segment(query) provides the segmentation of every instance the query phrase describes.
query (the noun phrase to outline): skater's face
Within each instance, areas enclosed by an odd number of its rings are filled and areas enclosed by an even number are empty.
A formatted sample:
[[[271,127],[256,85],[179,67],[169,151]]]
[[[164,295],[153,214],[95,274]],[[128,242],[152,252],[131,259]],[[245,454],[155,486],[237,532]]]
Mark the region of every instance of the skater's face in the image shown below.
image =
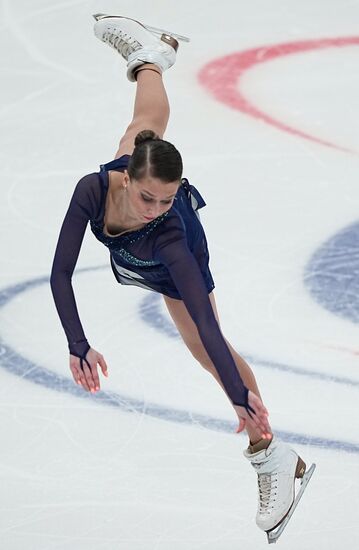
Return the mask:
[[[149,177],[139,180],[130,179],[126,172],[124,181],[126,192],[128,199],[128,205],[131,210],[131,214],[138,218],[139,223],[148,223],[165,213],[172,207],[174,199],[179,187],[180,182],[173,182],[165,183],[160,179]]]

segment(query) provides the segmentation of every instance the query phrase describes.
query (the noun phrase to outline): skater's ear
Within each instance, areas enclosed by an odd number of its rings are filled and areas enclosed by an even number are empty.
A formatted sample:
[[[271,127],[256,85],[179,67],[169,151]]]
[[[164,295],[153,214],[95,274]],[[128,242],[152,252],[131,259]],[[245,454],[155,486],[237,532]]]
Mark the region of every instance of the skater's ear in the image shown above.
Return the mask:
[[[130,182],[130,178],[128,173],[127,170],[124,170],[123,175],[124,173],[124,187],[128,187],[127,186]]]

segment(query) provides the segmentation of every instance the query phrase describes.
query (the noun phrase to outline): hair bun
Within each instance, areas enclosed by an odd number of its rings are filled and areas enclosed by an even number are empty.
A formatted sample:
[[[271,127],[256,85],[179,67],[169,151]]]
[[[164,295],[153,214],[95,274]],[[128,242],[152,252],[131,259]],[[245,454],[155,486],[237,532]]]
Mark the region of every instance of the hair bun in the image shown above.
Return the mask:
[[[160,140],[159,136],[154,132],[151,130],[143,130],[136,135],[134,143],[135,147],[147,141],[158,140]]]

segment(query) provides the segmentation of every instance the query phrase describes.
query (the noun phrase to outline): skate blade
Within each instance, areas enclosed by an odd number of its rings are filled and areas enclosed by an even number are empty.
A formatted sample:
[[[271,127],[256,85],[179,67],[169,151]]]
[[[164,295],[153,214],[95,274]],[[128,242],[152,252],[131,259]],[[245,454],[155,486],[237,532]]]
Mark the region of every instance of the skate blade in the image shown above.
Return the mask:
[[[190,38],[187,37],[173,32],[146,25],[144,25],[147,29],[148,30],[157,34],[163,34],[168,35],[178,40],[185,42],[190,42]]]
[[[294,512],[303,494],[316,468],[316,464],[312,464],[310,468],[306,471],[301,481],[300,488],[290,509],[288,513],[281,523],[275,528],[267,532],[267,539],[269,544],[276,543],[279,538],[283,532],[290,519]]]
[[[184,42],[190,42],[190,38],[178,34],[171,31],[169,31],[155,27],[150,26],[139,22],[140,21],[134,20],[140,24],[148,30],[156,34],[163,35],[163,34]],[[98,21],[102,19],[109,18],[123,17],[114,15],[113,16],[100,13],[97,14],[93,14],[94,20]],[[132,18],[128,18],[126,19],[130,19]]]

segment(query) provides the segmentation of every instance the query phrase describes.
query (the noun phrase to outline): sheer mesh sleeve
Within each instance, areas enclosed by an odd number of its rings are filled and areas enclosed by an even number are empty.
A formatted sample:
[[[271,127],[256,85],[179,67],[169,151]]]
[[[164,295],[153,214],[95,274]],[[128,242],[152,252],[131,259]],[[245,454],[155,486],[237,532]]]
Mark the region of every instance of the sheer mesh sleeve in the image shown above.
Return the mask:
[[[155,244],[154,254],[157,259],[167,267],[186,307],[198,330],[202,342],[219,375],[225,389],[233,404],[248,407],[248,390],[243,383],[229,349],[217,323],[204,281],[197,262],[187,245],[185,230],[178,223],[166,228],[166,232],[158,237]]]
[[[74,294],[71,282],[73,272],[75,268],[88,221],[96,215],[100,202],[101,192],[97,174],[91,174],[81,179],[77,185],[61,228],[52,268],[50,283],[56,307],[68,341],[70,353],[80,357],[84,357],[89,349],[89,345],[85,336],[78,313]]]

